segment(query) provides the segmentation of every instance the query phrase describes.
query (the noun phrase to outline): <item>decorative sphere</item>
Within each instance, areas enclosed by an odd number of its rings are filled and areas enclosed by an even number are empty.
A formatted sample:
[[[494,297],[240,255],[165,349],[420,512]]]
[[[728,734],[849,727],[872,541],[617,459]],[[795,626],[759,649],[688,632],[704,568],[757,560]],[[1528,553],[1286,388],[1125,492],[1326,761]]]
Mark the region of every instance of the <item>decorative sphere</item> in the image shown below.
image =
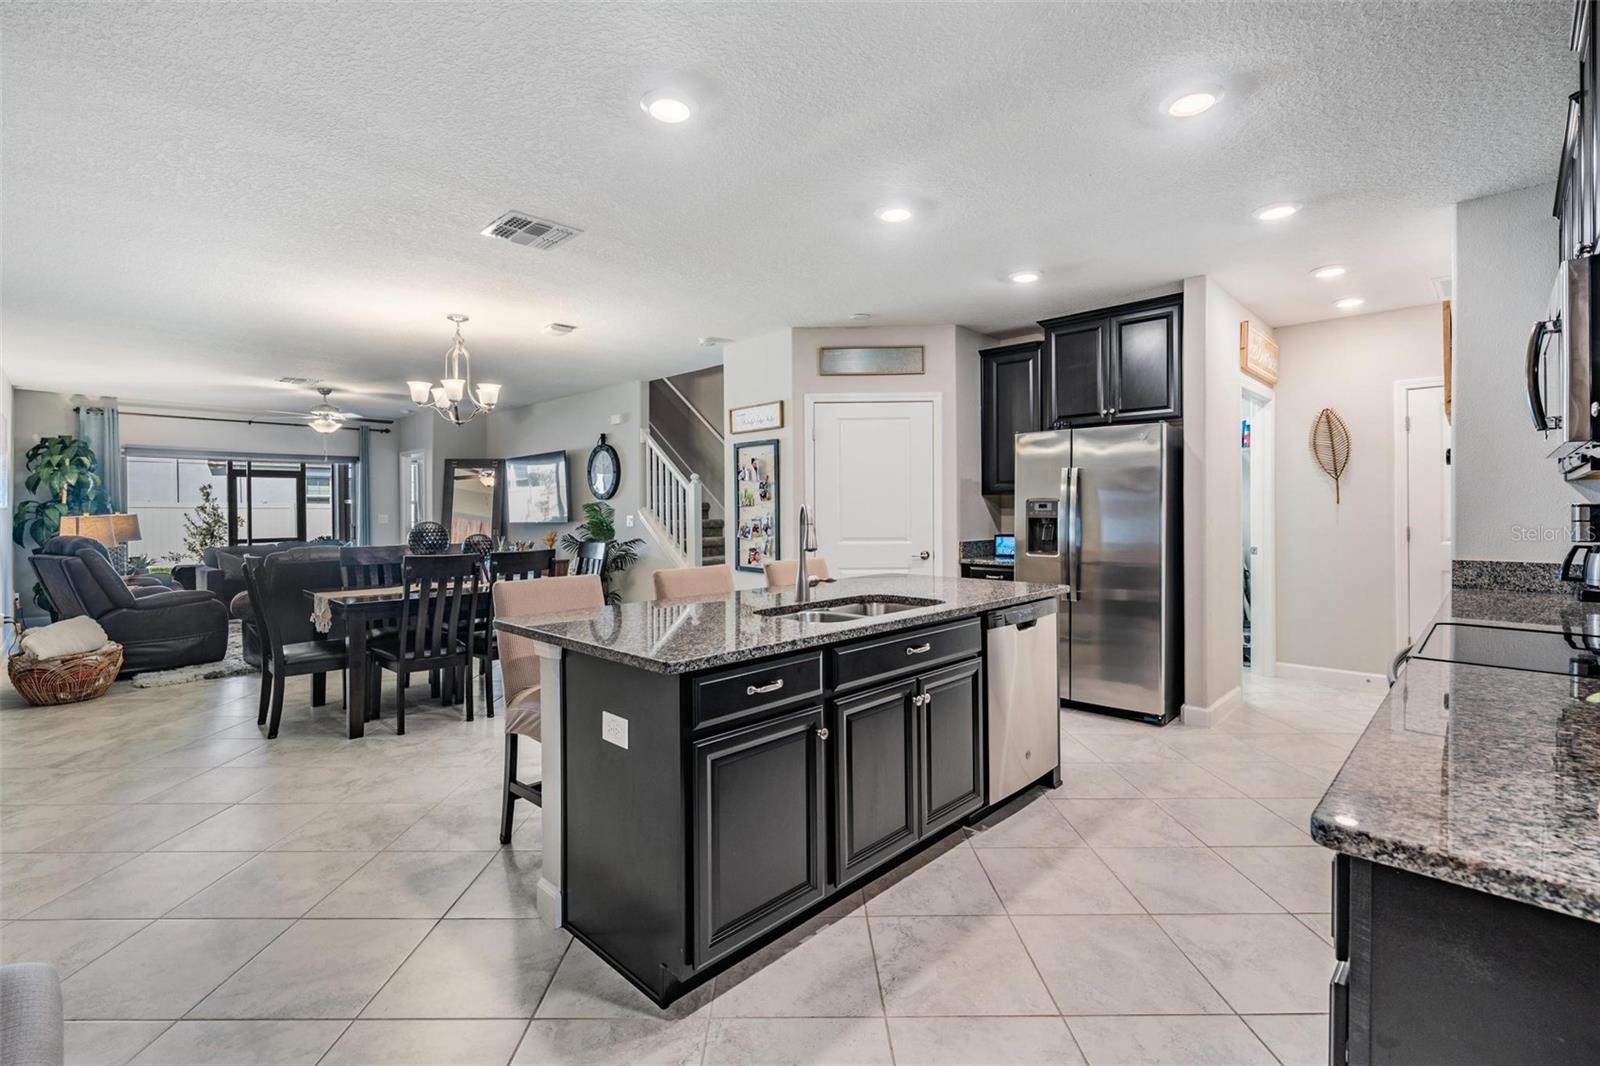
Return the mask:
[[[408,545],[412,554],[423,555],[433,555],[443,553],[449,546],[448,532],[441,523],[434,521],[424,521],[416,524],[408,534]]]
[[[486,557],[494,551],[495,545],[494,539],[484,533],[474,533],[465,538],[463,545],[465,554],[475,554]]]

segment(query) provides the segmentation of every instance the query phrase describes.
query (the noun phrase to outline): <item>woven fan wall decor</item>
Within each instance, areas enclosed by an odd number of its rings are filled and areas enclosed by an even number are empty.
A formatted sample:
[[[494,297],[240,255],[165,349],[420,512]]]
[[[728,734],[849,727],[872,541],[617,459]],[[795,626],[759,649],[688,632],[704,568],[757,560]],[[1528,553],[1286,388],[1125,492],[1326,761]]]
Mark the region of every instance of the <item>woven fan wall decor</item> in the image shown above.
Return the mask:
[[[1351,440],[1347,426],[1331,408],[1323,408],[1313,422],[1310,437],[1310,447],[1314,458],[1319,467],[1334,481],[1337,505],[1340,501],[1340,480],[1350,458]]]

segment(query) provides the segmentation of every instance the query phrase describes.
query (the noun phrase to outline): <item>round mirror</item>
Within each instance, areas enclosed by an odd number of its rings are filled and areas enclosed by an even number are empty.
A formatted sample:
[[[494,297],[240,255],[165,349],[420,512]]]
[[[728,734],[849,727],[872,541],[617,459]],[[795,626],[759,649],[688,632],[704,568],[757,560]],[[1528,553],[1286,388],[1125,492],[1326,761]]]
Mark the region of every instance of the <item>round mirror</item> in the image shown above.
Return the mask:
[[[617,490],[620,478],[620,464],[617,452],[606,441],[606,437],[602,433],[597,444],[590,453],[587,470],[587,480],[591,493],[598,499],[603,500],[610,499]]]

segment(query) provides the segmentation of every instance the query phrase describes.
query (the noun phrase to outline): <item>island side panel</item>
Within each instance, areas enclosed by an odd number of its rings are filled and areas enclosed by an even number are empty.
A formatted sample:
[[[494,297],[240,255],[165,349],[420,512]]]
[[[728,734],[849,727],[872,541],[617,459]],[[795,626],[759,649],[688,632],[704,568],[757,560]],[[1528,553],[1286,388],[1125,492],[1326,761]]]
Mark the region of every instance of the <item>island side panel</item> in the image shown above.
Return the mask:
[[[563,899],[567,926],[659,997],[684,976],[688,968],[687,789],[682,751],[683,727],[680,677],[649,672],[569,651],[566,657],[564,716],[564,849]]]
[[[542,799],[540,807],[542,856],[540,878],[536,885],[536,910],[548,925],[560,929],[564,922],[562,891],[562,719],[564,650],[557,646],[535,641],[534,647],[540,658],[541,707],[540,772]]]

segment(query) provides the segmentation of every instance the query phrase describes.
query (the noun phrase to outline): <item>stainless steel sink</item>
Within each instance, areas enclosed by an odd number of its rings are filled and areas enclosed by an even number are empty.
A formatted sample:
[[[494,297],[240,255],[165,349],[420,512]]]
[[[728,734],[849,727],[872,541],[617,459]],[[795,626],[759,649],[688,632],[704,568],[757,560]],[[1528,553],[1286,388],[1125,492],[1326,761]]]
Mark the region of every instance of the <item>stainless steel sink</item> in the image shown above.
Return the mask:
[[[943,601],[929,599],[904,598],[893,601],[879,600],[847,600],[815,602],[807,604],[793,604],[756,611],[759,615],[789,619],[806,623],[840,623],[893,614],[917,608],[940,605]]]

